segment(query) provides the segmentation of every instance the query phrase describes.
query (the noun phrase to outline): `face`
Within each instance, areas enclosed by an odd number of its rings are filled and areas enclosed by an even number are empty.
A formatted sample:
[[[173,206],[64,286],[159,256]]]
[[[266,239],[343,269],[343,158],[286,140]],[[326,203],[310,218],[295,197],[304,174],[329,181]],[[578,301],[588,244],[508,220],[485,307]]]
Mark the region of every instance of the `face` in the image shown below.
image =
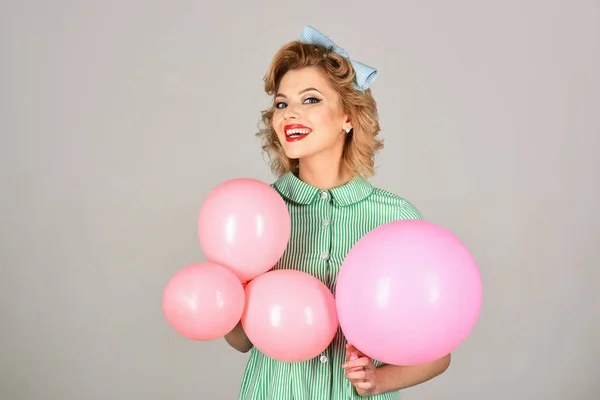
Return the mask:
[[[298,70],[293,70],[286,73],[280,83],[278,92],[274,100],[275,110],[272,120],[273,126],[287,156],[292,159],[302,159],[320,155],[341,157],[346,135],[346,129],[351,129],[352,125],[343,110],[338,94],[333,89],[330,84],[318,69],[314,67],[309,67]]]

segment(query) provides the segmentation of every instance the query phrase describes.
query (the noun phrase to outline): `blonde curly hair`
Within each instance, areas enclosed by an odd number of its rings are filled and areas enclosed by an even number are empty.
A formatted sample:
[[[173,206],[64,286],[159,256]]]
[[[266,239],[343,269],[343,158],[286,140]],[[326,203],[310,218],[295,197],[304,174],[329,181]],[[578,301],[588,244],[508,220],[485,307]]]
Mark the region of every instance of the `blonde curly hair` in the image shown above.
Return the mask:
[[[349,115],[354,127],[347,136],[342,157],[342,166],[351,177],[361,175],[365,178],[375,174],[374,162],[376,153],[383,148],[383,140],[378,137],[380,130],[376,103],[369,88],[363,92],[355,88],[355,72],[349,60],[345,57],[340,55],[321,45],[307,43],[300,41],[292,41],[281,48],[275,55],[264,79],[265,83],[264,90],[269,95],[274,95],[277,91],[282,78],[288,71],[309,67],[318,67],[338,94],[345,113]],[[275,109],[274,103],[270,108],[262,111],[261,126],[256,136],[261,139],[263,152],[268,156],[270,168],[276,174],[280,176],[292,171],[296,171],[298,167],[298,160],[288,158],[283,149],[272,124],[272,120]]]

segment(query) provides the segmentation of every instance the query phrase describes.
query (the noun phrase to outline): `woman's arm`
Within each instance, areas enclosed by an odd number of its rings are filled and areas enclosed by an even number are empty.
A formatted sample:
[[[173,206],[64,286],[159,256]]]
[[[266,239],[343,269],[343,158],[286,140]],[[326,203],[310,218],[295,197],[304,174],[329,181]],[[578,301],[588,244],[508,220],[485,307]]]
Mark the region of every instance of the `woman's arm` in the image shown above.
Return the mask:
[[[371,359],[353,346],[349,344],[347,346],[347,357],[348,361],[341,366],[346,370],[345,376],[352,384],[356,389],[358,394],[362,397],[368,397],[385,393],[398,391],[427,381],[443,373],[448,367],[450,363],[451,355],[449,354],[437,360],[419,365],[413,366],[406,366],[384,365],[377,368]]]
[[[229,333],[225,335],[225,339],[229,345],[240,352],[245,353],[249,351],[253,346],[244,331],[242,325],[240,321]]]
[[[451,356],[449,353],[448,355],[429,363],[413,366],[404,366],[384,365],[376,369],[376,394],[398,391],[430,380],[446,371],[450,364]]]

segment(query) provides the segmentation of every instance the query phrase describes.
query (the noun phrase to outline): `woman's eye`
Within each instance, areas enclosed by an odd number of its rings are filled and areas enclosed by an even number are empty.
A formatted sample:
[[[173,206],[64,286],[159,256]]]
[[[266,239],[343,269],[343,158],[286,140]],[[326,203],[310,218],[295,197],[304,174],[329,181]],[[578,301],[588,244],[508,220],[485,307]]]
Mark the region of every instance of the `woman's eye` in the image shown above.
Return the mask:
[[[310,98],[305,99],[305,102],[312,103],[316,103],[320,102],[320,100],[316,98],[312,97],[308,97]]]
[[[310,98],[306,98],[303,102],[305,104],[313,104],[318,103],[322,100],[312,97],[308,97]],[[287,107],[287,103],[283,102],[276,102],[274,105],[275,108],[278,109],[286,108]]]

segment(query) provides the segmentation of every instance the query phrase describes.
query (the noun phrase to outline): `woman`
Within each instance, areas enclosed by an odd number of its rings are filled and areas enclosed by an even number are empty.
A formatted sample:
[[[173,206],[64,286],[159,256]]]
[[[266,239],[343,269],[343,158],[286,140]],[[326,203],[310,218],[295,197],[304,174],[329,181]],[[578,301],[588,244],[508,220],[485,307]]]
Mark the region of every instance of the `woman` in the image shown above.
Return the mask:
[[[288,247],[275,268],[298,269],[316,276],[335,293],[336,278],[345,255],[363,235],[380,225],[397,219],[421,219],[419,211],[405,199],[372,186],[365,179],[374,173],[374,154],[384,146],[378,137],[379,127],[376,106],[369,87],[378,74],[374,69],[349,59],[345,51],[311,27],[305,27],[301,41],[292,42],[282,47],[275,56],[265,79],[265,90],[273,99],[273,106],[263,113],[264,128],[257,135],[263,139],[263,148],[270,156],[271,168],[279,177],[273,185],[287,203],[292,221],[292,233]],[[238,351],[251,353],[243,378],[239,399],[284,400],[356,399],[366,397],[373,399],[398,399],[400,389],[419,384],[444,372],[449,365],[450,355],[429,364],[409,367],[386,365],[371,359],[347,343],[340,329],[330,346],[318,357],[301,363],[283,363],[267,357],[254,347],[239,325],[224,338]]]

